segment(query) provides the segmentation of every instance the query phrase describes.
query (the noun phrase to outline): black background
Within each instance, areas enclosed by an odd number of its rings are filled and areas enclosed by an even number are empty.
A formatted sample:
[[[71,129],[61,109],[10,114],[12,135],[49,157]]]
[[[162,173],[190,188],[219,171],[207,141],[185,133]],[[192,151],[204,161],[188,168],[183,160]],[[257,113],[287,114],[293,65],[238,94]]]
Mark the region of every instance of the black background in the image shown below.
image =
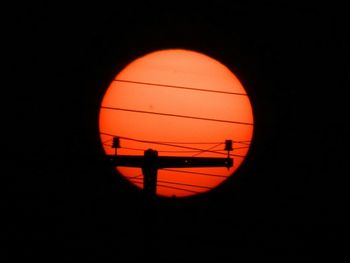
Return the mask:
[[[175,3],[88,4],[71,6],[41,5],[14,6],[5,11],[2,24],[3,60],[6,69],[1,92],[1,132],[2,194],[1,205],[4,233],[0,236],[7,243],[5,256],[17,258],[74,259],[120,260],[124,261],[152,259],[167,262],[201,261],[205,259],[217,262],[268,260],[311,259],[340,257],[344,247],[341,241],[344,226],[345,126],[346,89],[349,85],[348,28],[343,6],[275,4],[227,4],[216,1],[194,5]],[[166,48],[181,48],[197,50],[219,60],[235,72],[244,85],[252,101],[255,120],[254,141],[246,161],[235,176],[210,193],[191,198],[176,200],[159,199],[152,207],[145,204],[141,193],[115,173],[114,169],[106,162],[98,136],[98,114],[102,97],[114,75],[132,60],[149,52]]]

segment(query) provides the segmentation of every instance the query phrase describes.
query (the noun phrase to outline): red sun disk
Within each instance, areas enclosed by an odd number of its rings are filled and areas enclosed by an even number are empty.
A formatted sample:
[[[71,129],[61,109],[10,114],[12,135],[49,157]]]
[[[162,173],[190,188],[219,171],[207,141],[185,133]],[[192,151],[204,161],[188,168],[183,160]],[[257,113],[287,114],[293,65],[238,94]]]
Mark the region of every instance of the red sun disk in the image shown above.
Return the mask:
[[[150,148],[158,151],[159,156],[176,156],[225,157],[224,144],[225,140],[234,140],[234,148],[232,155],[235,165],[229,169],[224,167],[214,168],[186,168],[162,169],[158,170],[157,194],[166,197],[174,196],[183,197],[206,192],[222,183],[225,179],[234,173],[242,163],[249,149],[253,131],[253,117],[251,104],[248,95],[237,77],[225,66],[219,62],[203,54],[189,50],[171,49],[153,52],[135,60],[125,67],[115,78],[106,91],[101,106],[99,120],[101,139],[106,154],[115,154],[111,147],[112,139],[111,135],[120,136],[121,148],[117,150],[119,155],[143,155],[143,151]],[[117,167],[118,171],[137,187],[143,188],[143,176],[140,168]],[[165,142],[165,144],[145,142]]]

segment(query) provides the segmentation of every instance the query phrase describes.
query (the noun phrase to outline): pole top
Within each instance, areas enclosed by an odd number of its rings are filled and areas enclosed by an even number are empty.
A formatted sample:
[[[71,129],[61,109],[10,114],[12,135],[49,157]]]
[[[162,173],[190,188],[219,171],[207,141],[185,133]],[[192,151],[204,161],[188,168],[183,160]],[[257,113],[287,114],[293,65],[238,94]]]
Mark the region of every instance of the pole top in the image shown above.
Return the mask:
[[[152,149],[148,149],[144,151],[144,156],[147,157],[158,157],[158,151]]]

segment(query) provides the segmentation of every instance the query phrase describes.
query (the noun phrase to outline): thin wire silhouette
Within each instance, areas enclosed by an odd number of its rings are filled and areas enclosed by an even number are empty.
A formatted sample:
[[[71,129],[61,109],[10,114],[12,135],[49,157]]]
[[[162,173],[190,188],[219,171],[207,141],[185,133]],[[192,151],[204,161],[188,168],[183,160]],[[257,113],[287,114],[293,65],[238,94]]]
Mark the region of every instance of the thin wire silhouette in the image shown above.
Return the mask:
[[[204,152],[206,152],[210,150],[211,153],[214,153],[213,149],[218,146],[223,144],[224,143],[220,143],[216,145],[207,149],[199,150],[159,150],[156,152],[163,153],[195,153],[192,157],[196,156]],[[127,147],[125,147],[123,146],[119,148],[122,149],[137,151],[145,151],[146,149]],[[238,150],[240,149],[244,149],[251,148],[248,146],[244,146],[240,147],[235,147],[232,151]],[[112,144],[104,142],[102,144],[106,146],[112,147]],[[216,150],[215,153],[223,155],[223,153],[219,151],[225,151],[223,150]],[[110,139],[106,141],[111,141],[111,139]]]
[[[197,194],[201,192],[197,191],[196,191],[188,189],[177,187],[167,185],[161,184],[157,184],[157,187],[161,187],[173,189],[185,191],[190,192]]]
[[[247,96],[247,94],[243,93],[230,92],[213,90],[207,89],[200,89],[188,87],[173,85],[161,84],[144,82],[125,80],[115,79],[114,81],[119,82],[130,83],[134,84],[147,85],[163,87],[178,89],[191,90],[195,91],[204,92],[218,93],[232,95]]]
[[[178,154],[185,153],[196,153],[196,154],[192,156],[192,157],[208,151],[208,149],[204,149],[202,150],[188,150],[184,151],[178,150],[157,150],[158,153],[180,153]],[[124,149],[128,150],[144,152],[147,149],[134,148],[130,147],[126,147],[122,146],[124,147],[120,147],[120,149]],[[221,152],[220,153],[218,149],[217,151],[211,151],[209,152],[217,154],[221,155],[223,155],[225,154]],[[103,145],[107,146],[112,147],[112,144],[103,143]],[[241,147],[244,148],[248,148],[246,147]],[[223,149],[222,151],[224,151]]]
[[[165,143],[174,144],[183,145],[188,144],[197,145],[195,144],[202,145],[208,145],[219,144],[223,142],[182,142],[166,141],[160,141],[158,142]],[[232,141],[236,144],[239,144],[250,145],[250,142],[252,142],[248,140],[246,141],[234,141],[234,140]]]
[[[201,151],[200,152],[193,155],[191,156],[193,157],[197,156],[205,152],[210,151],[211,151],[217,147],[223,144],[224,143],[220,143],[218,144],[213,146],[207,149],[205,149]]]
[[[143,179],[141,177],[144,175],[140,174],[135,176],[131,176],[125,177],[128,179]]]
[[[207,150],[200,150],[202,151],[196,150],[189,150],[185,151],[177,150],[157,150],[157,152],[162,153],[195,153],[193,152],[198,153],[204,152]],[[135,151],[141,151],[143,152],[147,149],[134,148],[130,147],[126,147],[122,146],[124,147],[120,147],[120,149],[123,149]],[[103,145],[107,146],[112,147],[112,144],[103,143]],[[218,154],[222,154],[223,153],[217,152]]]
[[[115,137],[116,136],[120,138],[121,139],[133,141],[142,143],[153,144],[168,146],[178,148],[192,150],[201,151],[204,149],[201,149],[193,147],[178,145],[171,144],[167,143],[159,142],[155,141],[143,140],[131,138],[129,137],[119,136],[112,134],[104,132],[100,132],[101,134]]]
[[[160,187],[173,189],[178,190],[185,191],[197,194],[200,193],[200,192],[188,189],[177,187],[167,185],[163,184],[157,184],[157,187]],[[143,185],[143,182],[134,181],[134,183]]]
[[[165,168],[160,170],[163,170],[172,172],[181,173],[186,173],[199,175],[210,176],[216,177],[227,178],[227,176],[214,174],[204,173],[200,172],[196,172],[181,170]]]
[[[162,143],[176,144],[183,145],[187,144],[202,145],[207,145],[216,144],[223,143],[221,142],[182,142],[166,141],[159,141]]]
[[[211,187],[205,186],[196,185],[192,184],[182,183],[174,182],[163,180],[157,180],[157,185],[159,181],[159,183],[171,184],[175,185],[186,186],[200,188],[208,189],[212,189]],[[143,180],[143,178],[135,177],[128,178],[130,177],[127,178],[130,179]]]
[[[134,148],[130,147],[123,147],[125,146],[121,147],[121,149],[131,150],[136,151],[143,151],[144,153],[145,149]]]
[[[116,136],[119,137],[121,139],[129,140],[143,143],[154,144],[167,146],[179,148],[191,150],[202,151],[205,149],[202,149],[191,147],[179,145],[176,145],[165,143],[160,142],[143,140],[137,139],[121,136]],[[226,155],[227,154],[215,151],[207,150],[207,152],[219,154],[224,155]],[[104,132],[100,132],[101,134],[115,137],[116,135]],[[239,157],[244,158],[244,156],[240,155],[231,154],[231,156]]]
[[[165,141],[147,141],[149,142],[164,143],[176,145],[184,145],[188,144],[195,145],[210,145],[223,143],[221,142],[185,142]],[[250,140],[241,141],[237,141],[233,140],[233,141],[235,144],[239,144],[250,145]],[[117,136],[107,133],[102,132],[100,133],[109,136]],[[105,141],[106,142],[110,141],[113,139],[111,138]]]
[[[173,114],[167,113],[153,112],[149,111],[137,110],[121,108],[104,106],[101,106],[101,108],[105,109],[130,112],[136,113],[147,114],[164,116],[171,117],[183,118],[199,120],[205,121],[209,121],[218,122],[235,124],[244,125],[253,125],[252,123],[242,122],[237,121],[225,120],[209,118],[200,117],[184,115]]]

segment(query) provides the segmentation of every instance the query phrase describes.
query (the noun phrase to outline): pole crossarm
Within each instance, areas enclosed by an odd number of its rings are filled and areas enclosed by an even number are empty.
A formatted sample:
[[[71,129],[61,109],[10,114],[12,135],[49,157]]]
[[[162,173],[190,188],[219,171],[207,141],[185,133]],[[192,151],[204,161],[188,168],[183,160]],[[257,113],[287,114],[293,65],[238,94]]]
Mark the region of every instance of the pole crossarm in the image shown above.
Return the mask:
[[[212,167],[225,167],[229,168],[233,166],[233,158],[200,157],[185,157],[163,156],[157,156],[152,160],[154,167],[158,169],[167,168],[189,168]],[[143,156],[121,155],[107,155],[114,166],[135,167],[142,168],[150,165],[148,160]]]
[[[115,155],[107,155],[113,166],[141,168],[142,170],[144,187],[144,191],[147,196],[155,196],[157,189],[157,174],[159,169],[170,168],[189,168],[212,167],[224,167],[229,168],[233,166],[233,160],[230,156],[230,151],[232,151],[232,140],[226,140],[226,145],[225,149],[228,153],[227,158],[207,157],[197,157],[159,156],[157,151],[151,149],[145,150],[143,156],[125,155],[117,155],[117,151],[115,151]],[[114,136],[112,148],[121,148],[119,138]]]

